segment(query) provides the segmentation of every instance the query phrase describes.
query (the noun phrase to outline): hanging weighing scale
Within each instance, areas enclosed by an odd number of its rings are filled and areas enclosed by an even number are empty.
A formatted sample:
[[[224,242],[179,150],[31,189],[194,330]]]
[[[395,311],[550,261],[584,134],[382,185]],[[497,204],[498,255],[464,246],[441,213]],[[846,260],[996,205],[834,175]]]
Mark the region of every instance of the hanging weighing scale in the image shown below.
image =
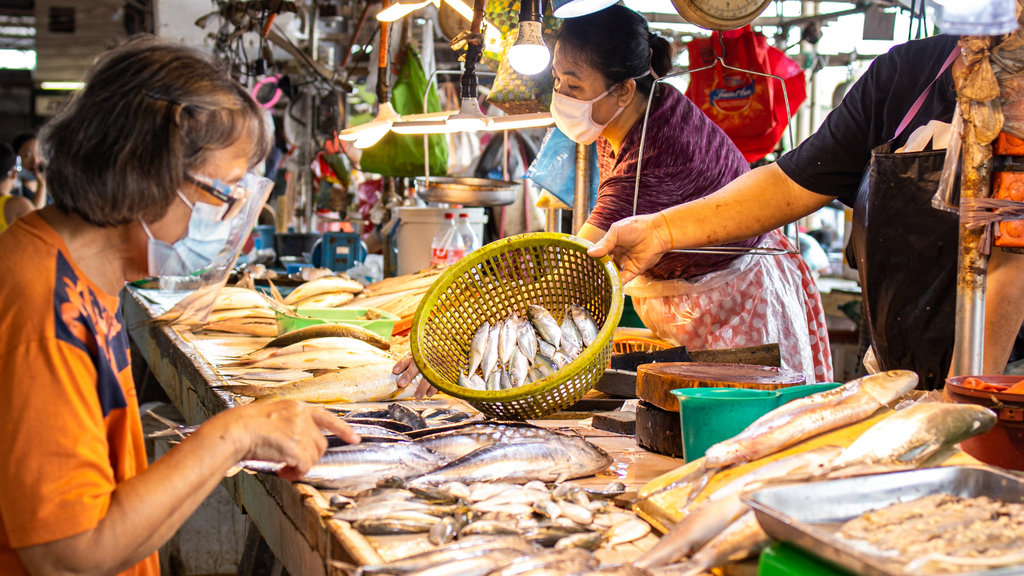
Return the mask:
[[[771,0],[672,0],[677,11],[684,19],[697,26],[711,30],[722,31],[731,30],[747,25],[763,12]]]

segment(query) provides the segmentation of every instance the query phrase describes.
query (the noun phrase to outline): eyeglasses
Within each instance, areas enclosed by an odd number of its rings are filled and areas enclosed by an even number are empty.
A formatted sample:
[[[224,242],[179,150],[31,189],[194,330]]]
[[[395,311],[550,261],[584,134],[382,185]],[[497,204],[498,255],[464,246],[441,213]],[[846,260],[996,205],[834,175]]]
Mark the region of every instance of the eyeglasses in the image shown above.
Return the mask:
[[[251,192],[237,185],[227,184],[218,179],[210,180],[202,176],[186,173],[184,177],[186,181],[212,196],[226,207],[221,216],[222,221],[234,218],[243,205],[245,200],[250,196]]]

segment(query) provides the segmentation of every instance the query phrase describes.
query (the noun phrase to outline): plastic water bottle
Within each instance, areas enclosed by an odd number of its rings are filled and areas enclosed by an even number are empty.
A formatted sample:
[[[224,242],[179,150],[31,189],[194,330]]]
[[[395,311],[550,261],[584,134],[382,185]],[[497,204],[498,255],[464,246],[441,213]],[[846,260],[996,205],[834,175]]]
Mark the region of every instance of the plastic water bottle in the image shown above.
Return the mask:
[[[481,242],[472,228],[469,222],[469,214],[464,213],[460,213],[457,226],[458,232],[461,236],[465,245],[465,249],[467,254],[481,247]]]
[[[442,228],[435,236],[431,245],[431,266],[444,266],[449,264],[448,246],[449,246],[451,237],[457,235],[454,214],[445,213],[445,224]]]
[[[457,226],[454,227],[446,242],[445,250],[446,256],[446,264],[450,266],[464,257],[467,252],[467,247],[462,236],[459,232]],[[452,213],[448,216],[454,216]],[[454,218],[453,223],[454,226]]]

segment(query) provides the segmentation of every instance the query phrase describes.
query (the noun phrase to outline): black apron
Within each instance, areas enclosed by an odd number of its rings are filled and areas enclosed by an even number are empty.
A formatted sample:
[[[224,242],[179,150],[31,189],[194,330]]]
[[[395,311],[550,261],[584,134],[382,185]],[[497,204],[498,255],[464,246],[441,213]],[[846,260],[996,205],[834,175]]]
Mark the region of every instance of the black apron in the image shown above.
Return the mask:
[[[889,153],[894,144],[888,143],[873,149],[871,163],[861,183],[854,208],[852,237],[851,241],[862,288],[864,312],[872,346],[882,370],[905,369],[916,371],[921,379],[919,389],[941,389],[952,361],[955,328],[956,285],[959,236],[959,218],[957,214],[933,208],[931,201],[937,190],[945,156],[945,150],[898,154]]]
[[[945,150],[898,154],[892,153],[895,141],[906,129],[923,104],[933,86],[961,52],[955,47],[942,68],[904,117],[891,141],[873,149],[871,162],[860,184],[854,209],[851,245],[862,288],[864,315],[873,349],[881,370],[906,369],[915,371],[920,377],[919,389],[942,389],[951,363],[955,336],[956,281],[959,244],[959,214],[932,208],[931,201],[938,188],[945,157]]]

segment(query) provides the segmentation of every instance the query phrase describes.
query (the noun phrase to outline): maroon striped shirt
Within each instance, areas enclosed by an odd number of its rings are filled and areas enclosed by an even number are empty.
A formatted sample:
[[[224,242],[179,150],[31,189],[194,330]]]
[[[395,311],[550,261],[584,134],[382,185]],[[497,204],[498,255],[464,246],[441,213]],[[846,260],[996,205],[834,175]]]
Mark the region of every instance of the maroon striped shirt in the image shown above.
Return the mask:
[[[645,142],[637,214],[650,214],[709,195],[749,170],[743,155],[723,131],[700,111],[693,103],[674,87],[661,85],[650,114]],[[597,204],[588,219],[589,224],[606,231],[612,224],[633,214],[633,207],[637,160],[643,122],[641,118],[632,128],[623,142],[617,158],[610,143],[602,137],[597,140],[597,149],[601,180]],[[670,253],[646,273],[654,279],[690,278],[723,269],[739,256],[723,255]],[[756,246],[763,240],[762,235],[730,246]]]

